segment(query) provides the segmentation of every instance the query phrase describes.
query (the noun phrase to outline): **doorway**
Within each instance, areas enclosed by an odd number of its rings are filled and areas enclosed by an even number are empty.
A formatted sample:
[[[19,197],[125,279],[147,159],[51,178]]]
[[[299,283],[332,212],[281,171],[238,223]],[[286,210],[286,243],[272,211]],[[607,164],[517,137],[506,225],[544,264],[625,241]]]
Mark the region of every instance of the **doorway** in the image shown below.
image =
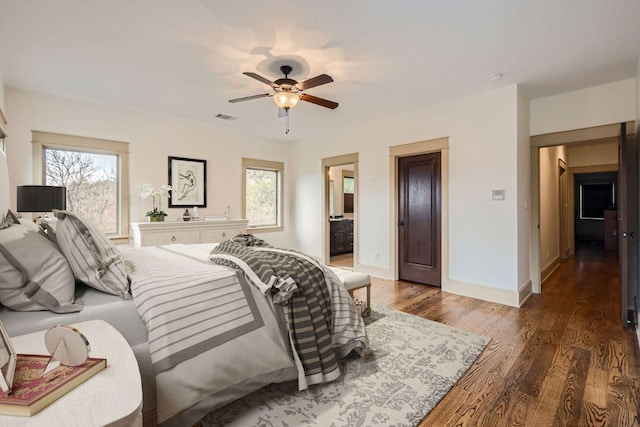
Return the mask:
[[[633,126],[617,124],[531,137],[531,169],[532,173],[531,188],[531,237],[531,270],[534,293],[542,293],[542,282],[561,261],[568,249],[570,256],[582,249],[580,243],[598,247],[601,255],[606,256],[604,246],[606,237],[609,241],[607,245],[611,249],[611,236],[621,234],[620,219],[626,215],[620,214],[616,225],[616,203],[629,200],[630,204],[638,204],[631,199],[637,198],[637,191],[629,193],[618,189],[614,190],[619,161],[630,166],[628,160],[630,156],[621,157],[617,149],[624,144],[624,137],[633,133]],[[620,283],[625,284],[625,276],[634,275],[636,266],[620,262]],[[562,221],[563,209],[561,184],[566,178],[568,208],[567,221]],[[588,193],[596,194],[595,202],[598,208],[584,204],[583,198]],[[569,237],[568,248],[561,239],[564,233]],[[623,288],[623,313],[628,302]],[[556,182],[545,185],[545,181],[555,176]],[[548,219],[549,212],[556,215],[555,222]],[[614,172],[600,176],[598,172]],[[548,206],[555,200],[558,206]],[[608,225],[607,231],[603,231],[606,221]],[[549,165],[545,174],[545,161]],[[550,234],[556,241],[548,239]],[[548,189],[554,189],[555,196]],[[620,259],[625,256],[621,250]],[[567,163],[565,167],[559,159]]]
[[[350,270],[354,270],[357,264],[357,206],[358,170],[358,153],[344,155],[322,159],[322,171],[324,179],[324,198],[323,233],[324,237],[323,264]]]

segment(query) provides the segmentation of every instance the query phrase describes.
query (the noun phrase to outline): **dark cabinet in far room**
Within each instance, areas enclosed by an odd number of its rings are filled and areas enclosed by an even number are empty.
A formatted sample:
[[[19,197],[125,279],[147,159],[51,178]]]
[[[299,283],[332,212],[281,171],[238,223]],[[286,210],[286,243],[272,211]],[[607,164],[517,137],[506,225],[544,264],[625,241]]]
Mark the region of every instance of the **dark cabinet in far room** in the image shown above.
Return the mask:
[[[330,254],[331,256],[349,253],[353,252],[353,219],[341,219],[339,220],[330,220]]]

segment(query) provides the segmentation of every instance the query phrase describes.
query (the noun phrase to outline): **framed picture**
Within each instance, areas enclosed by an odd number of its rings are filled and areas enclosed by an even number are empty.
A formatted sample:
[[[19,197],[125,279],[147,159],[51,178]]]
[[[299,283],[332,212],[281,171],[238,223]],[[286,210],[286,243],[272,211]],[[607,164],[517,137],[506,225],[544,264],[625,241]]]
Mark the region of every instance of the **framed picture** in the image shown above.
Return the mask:
[[[169,208],[182,207],[206,207],[206,160],[202,160],[176,157],[168,157],[168,179],[172,189],[169,204]]]
[[[1,321],[0,323],[0,391],[5,392],[9,391],[12,387],[15,371],[16,370],[17,356],[10,339]]]

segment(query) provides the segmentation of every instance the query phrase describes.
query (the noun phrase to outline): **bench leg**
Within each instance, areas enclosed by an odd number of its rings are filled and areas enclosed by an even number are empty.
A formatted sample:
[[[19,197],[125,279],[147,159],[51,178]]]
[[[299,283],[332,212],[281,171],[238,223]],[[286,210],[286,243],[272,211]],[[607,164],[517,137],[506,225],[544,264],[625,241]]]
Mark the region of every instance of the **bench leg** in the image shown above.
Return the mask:
[[[370,289],[371,285],[370,284],[366,286],[367,298],[367,306],[364,313],[362,314],[365,316],[370,316],[371,314],[371,304]]]

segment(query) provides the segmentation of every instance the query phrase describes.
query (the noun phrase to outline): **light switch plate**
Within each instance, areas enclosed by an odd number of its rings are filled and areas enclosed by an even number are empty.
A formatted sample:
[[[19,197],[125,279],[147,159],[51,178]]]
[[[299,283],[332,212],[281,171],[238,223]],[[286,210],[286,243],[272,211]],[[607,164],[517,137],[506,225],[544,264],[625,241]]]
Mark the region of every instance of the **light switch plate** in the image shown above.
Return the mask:
[[[505,190],[503,189],[496,189],[492,190],[492,200],[505,200]]]

